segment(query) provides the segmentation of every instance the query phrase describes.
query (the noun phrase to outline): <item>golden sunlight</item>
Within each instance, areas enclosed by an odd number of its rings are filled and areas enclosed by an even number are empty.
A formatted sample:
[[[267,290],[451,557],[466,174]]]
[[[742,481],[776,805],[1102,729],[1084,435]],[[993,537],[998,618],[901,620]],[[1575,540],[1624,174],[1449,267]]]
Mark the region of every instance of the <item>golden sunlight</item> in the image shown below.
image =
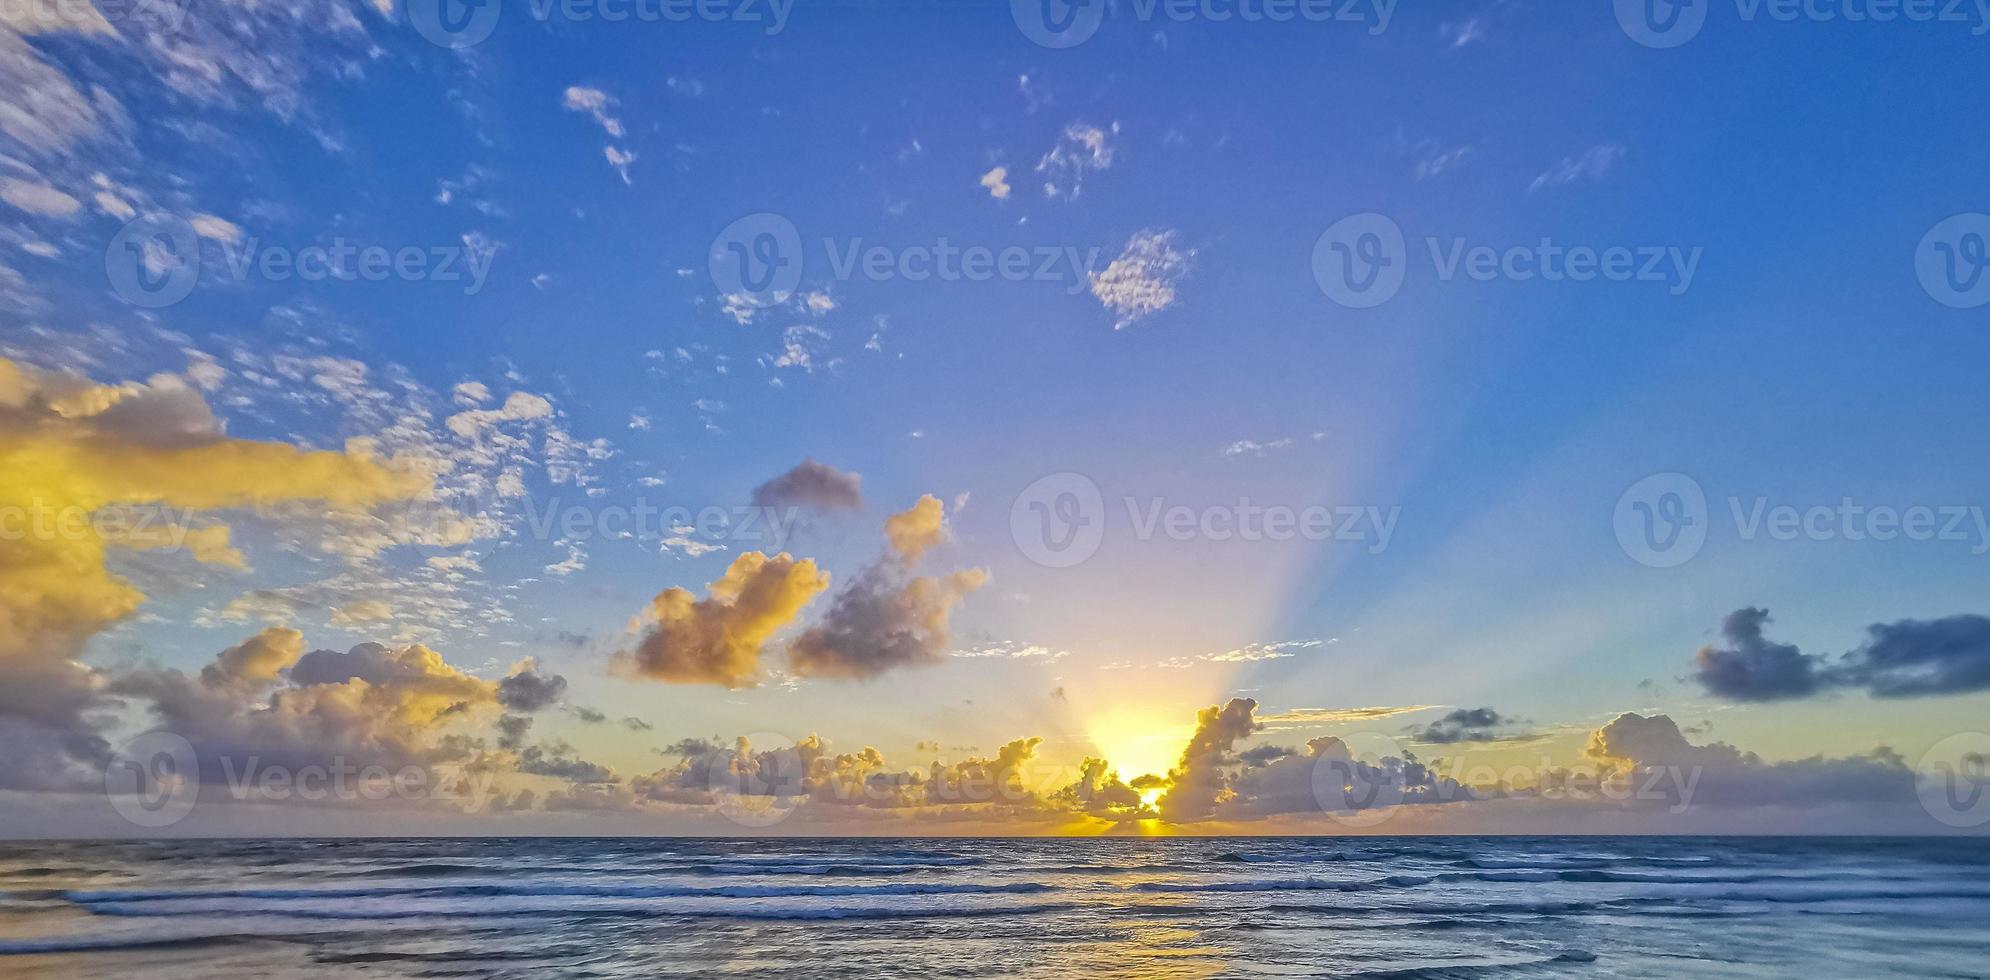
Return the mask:
[[[1129,781],[1143,775],[1165,776],[1176,763],[1193,733],[1192,727],[1184,727],[1179,718],[1169,718],[1162,709],[1128,705],[1100,711],[1089,723],[1087,735],[1100,754],[1123,779]],[[1143,794],[1143,801],[1151,804],[1153,799]]]

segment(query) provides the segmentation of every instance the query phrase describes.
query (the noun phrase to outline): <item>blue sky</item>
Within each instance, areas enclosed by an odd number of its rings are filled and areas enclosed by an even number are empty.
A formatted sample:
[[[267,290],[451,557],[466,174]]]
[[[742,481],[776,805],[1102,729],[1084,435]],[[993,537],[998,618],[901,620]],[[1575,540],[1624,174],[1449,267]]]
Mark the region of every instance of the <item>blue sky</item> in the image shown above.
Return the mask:
[[[510,3],[485,41],[457,50],[428,43],[398,6],[320,4],[223,23],[198,9],[157,25],[8,25],[0,72],[37,93],[0,118],[0,352],[15,362],[108,384],[183,372],[231,437],[337,451],[353,437],[451,460],[441,507],[487,523],[446,546],[390,521],[378,548],[354,546],[359,526],[273,505],[229,519],[252,570],[185,569],[146,553],[112,566],[148,596],[143,610],[88,635],[83,663],[195,669],[260,627],[296,627],[311,648],[420,642],[493,681],[526,656],[568,679],[571,703],[651,724],[652,732],[548,716],[537,729],[624,773],[655,765],[654,747],[683,737],[815,731],[908,757],[932,740],[985,753],[1026,732],[1066,764],[1108,747],[1091,717],[1137,715],[1170,760],[1203,706],[1249,695],[1264,711],[1394,705],[1390,736],[1450,709],[1494,705],[1532,738],[1487,737],[1474,751],[1579,754],[1589,733],[1625,710],[1653,711],[1774,760],[1898,749],[1909,761],[1982,716],[1980,688],[1903,703],[1848,689],[1739,705],[1694,673],[1730,611],[1768,607],[1771,638],[1834,657],[1859,646],[1868,624],[1972,615],[1982,609],[1986,308],[1947,306],[1916,278],[1917,247],[1944,220],[1985,210],[1985,38],[1965,23],[1779,22],[1719,3],[1687,44],[1658,50],[1631,39],[1607,6],[1465,1],[1392,9],[1388,25],[1148,19],[1125,3],[1075,48],[1034,44],[1003,4],[802,4],[777,34],[756,23],[581,22]],[[703,597],[746,550],[791,551],[830,571],[831,587],[779,635],[789,639],[881,554],[883,521],[929,493],[945,506],[947,532],[925,572],[984,569],[923,666],[852,683],[773,672],[755,689],[658,683],[613,672],[652,597],[673,586]],[[575,541],[531,529],[531,508],[737,507],[805,458],[862,476],[861,509],[807,515],[793,537],[764,543],[696,532]],[[1957,510],[1956,541],[1744,540],[1730,508],[1837,505]],[[1228,509],[1242,498],[1272,508],[1356,507],[1370,516],[1356,541],[1141,539],[1146,508]],[[227,271],[232,257],[340,244],[487,259],[488,278],[335,282]],[[1627,488],[1659,473],[1686,473],[1708,497],[1706,546],[1676,568],[1639,564],[1612,528]],[[1530,247],[1657,250],[1655,282],[1439,278],[1444,249]],[[1374,309],[1338,304],[1314,274],[1314,245],[1346,216],[1373,213],[1403,232],[1403,287]],[[118,229],[152,215],[198,231],[201,270],[185,299],[149,310],[109,286]],[[1076,473],[1100,490],[1103,543],[1075,568],[1035,562],[1011,527],[1033,482]],[[708,271],[723,228],[755,213],[779,216],[801,239],[801,279],[778,304],[740,303]],[[894,261],[941,245],[1029,255],[1023,281],[921,281],[838,272],[831,256],[880,247]],[[496,419],[516,394],[545,410]],[[437,556],[475,560],[453,578]]]

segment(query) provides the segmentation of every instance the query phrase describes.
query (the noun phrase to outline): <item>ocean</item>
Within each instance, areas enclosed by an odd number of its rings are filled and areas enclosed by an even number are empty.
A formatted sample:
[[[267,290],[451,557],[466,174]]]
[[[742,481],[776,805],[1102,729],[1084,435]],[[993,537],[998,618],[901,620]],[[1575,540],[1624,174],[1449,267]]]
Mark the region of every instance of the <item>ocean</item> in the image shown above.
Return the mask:
[[[667,976],[808,977],[1807,977],[1990,977],[1990,840],[1702,838],[1113,838],[1073,839],[407,839],[0,843],[0,975],[55,978],[410,977],[625,978]]]

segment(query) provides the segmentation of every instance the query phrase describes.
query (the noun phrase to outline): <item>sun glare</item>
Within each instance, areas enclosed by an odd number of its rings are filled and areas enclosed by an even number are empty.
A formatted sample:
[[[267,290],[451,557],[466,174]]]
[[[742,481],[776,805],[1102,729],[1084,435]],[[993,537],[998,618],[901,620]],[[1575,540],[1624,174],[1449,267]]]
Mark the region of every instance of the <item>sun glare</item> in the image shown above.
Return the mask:
[[[1158,713],[1131,708],[1103,711],[1093,721],[1087,734],[1096,748],[1123,780],[1130,781],[1142,775],[1166,775],[1177,761],[1192,732],[1182,729],[1179,719],[1167,719]]]

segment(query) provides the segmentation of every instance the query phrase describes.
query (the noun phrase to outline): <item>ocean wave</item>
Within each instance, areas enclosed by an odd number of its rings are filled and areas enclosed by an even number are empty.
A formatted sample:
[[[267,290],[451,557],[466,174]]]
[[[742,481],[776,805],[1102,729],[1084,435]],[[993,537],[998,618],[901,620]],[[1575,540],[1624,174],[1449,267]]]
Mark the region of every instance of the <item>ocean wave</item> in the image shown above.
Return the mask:
[[[914,883],[871,885],[751,885],[710,887],[628,884],[535,883],[359,888],[275,888],[196,890],[159,889],[140,890],[69,891],[57,893],[69,901],[86,907],[108,903],[189,901],[227,899],[292,900],[383,898],[447,898],[568,896],[614,898],[668,898],[857,897],[875,895],[1035,894],[1055,890],[1050,885],[1032,882],[1007,883]]]
[[[256,900],[104,903],[90,906],[93,913],[114,917],[219,917],[231,919],[362,921],[410,922],[425,919],[490,919],[555,916],[572,919],[672,917],[759,920],[909,919],[974,916],[1019,916],[1051,914],[1093,907],[1069,902],[1026,904],[783,904],[771,902],[736,902],[695,904],[623,899],[576,904],[567,896],[560,902],[530,901],[519,895],[507,900],[482,899],[472,903],[389,903],[273,908]],[[10,949],[0,942],[0,953]]]

